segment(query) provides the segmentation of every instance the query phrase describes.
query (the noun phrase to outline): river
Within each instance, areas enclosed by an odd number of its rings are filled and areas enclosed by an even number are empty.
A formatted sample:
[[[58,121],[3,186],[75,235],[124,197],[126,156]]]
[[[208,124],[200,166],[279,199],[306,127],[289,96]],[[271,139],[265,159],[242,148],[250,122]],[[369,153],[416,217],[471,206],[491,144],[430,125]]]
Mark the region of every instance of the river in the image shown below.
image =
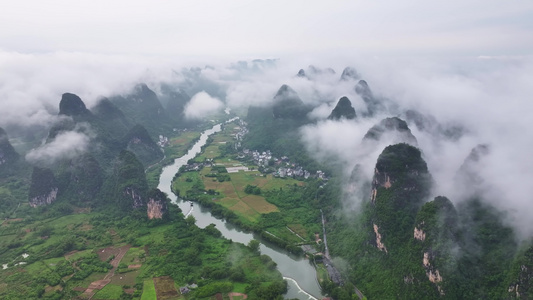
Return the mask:
[[[311,299],[321,299],[323,296],[319,285],[316,278],[316,273],[314,267],[310,264],[308,260],[292,255],[283,249],[270,245],[266,245],[258,235],[244,232],[231,224],[216,218],[211,215],[209,210],[195,203],[192,208],[188,201],[183,201],[171,192],[171,183],[174,176],[181,166],[201,152],[201,147],[206,144],[208,136],[221,130],[221,124],[218,124],[203,132],[200,138],[193,146],[186,155],[176,159],[172,165],[164,167],[159,182],[158,188],[167,194],[173,203],[177,204],[185,214],[190,213],[196,220],[196,225],[201,228],[204,228],[211,223],[215,224],[217,229],[228,239],[245,244],[251,240],[256,239],[261,242],[260,249],[262,254],[269,255],[276,264],[278,269],[288,283],[289,289],[284,298]],[[230,122],[236,119],[233,119],[226,122]]]

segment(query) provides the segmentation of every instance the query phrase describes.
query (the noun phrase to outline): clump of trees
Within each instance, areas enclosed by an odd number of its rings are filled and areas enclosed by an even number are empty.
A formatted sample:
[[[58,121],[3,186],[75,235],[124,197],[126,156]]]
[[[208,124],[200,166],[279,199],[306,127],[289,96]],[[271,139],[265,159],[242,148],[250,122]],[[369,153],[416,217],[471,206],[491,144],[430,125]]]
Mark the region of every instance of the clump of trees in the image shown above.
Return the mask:
[[[248,194],[260,195],[261,193],[261,189],[258,187],[254,185],[249,185],[249,184],[245,186],[244,192]]]

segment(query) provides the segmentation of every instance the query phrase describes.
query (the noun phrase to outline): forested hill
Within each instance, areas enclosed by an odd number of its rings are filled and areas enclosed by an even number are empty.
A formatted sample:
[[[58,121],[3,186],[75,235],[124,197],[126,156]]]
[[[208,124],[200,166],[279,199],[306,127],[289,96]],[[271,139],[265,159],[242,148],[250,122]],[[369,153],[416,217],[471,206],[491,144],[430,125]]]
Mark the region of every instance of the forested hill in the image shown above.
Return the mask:
[[[181,120],[177,119],[173,119],[173,115],[169,115],[159,100],[158,96],[145,84],[139,84],[129,93],[125,95],[118,95],[110,97],[109,100],[114,104],[130,118],[134,124],[139,124],[146,128],[151,135],[156,135],[162,132],[167,132],[171,130],[173,126],[177,126]],[[177,117],[183,118],[183,116],[179,115]]]
[[[332,69],[311,66],[265,84],[271,90],[253,99],[240,84],[251,78],[237,70],[247,66],[241,62],[220,78],[212,67],[185,69],[175,74],[186,77],[181,85],[158,83],[153,89],[142,83],[121,94],[107,95],[89,106],[76,94],[64,93],[49,112],[46,130],[32,137],[31,126],[14,137],[0,127],[0,265],[0,298],[12,299],[27,294],[29,298],[74,299],[87,291],[92,283],[105,278],[110,270],[129,278],[128,284],[113,282],[116,294],[106,290],[94,299],[142,298],[152,297],[161,282],[177,297],[176,286],[197,289],[183,299],[208,299],[218,293],[236,292],[249,295],[249,299],[279,299],[287,287],[271,260],[258,252],[258,244],[242,245],[223,239],[213,224],[200,230],[156,186],[164,164],[184,155],[205,129],[220,123],[221,130],[209,137],[200,154],[183,166],[174,178],[172,190],[243,230],[254,230],[267,241],[315,261],[316,278],[327,295],[340,300],[360,298],[378,299],[533,299],[533,242],[527,228],[517,227],[528,220],[514,218],[524,206],[503,210],[511,199],[505,189],[515,190],[517,186],[497,186],[512,176],[498,167],[506,150],[458,120],[431,114],[434,110],[386,97],[353,68],[346,67],[340,76]],[[211,101],[217,107],[228,105],[232,112],[219,118],[205,113],[202,120],[190,117],[191,101]],[[240,116],[233,122],[222,122],[236,116]],[[250,68],[244,73],[261,71]],[[206,107],[195,108],[202,114]],[[113,249],[113,255],[101,255]]]
[[[406,144],[398,144],[386,147],[377,160],[371,191],[358,218],[332,217],[331,228],[328,238],[332,255],[346,258],[354,268],[348,273],[351,279],[368,298],[387,299],[474,299],[480,297],[484,299],[508,299],[530,294],[531,247],[517,252],[517,246],[512,229],[503,223],[501,213],[481,201],[481,194],[475,194],[462,202],[457,208],[445,197],[428,198],[432,180],[420,151],[414,147]],[[465,164],[471,165],[472,154]],[[464,166],[459,173],[466,172]]]
[[[354,119],[356,118],[356,114],[355,110],[352,105],[350,100],[346,97],[341,97],[343,98],[340,98],[335,107],[331,113],[328,117],[328,119],[334,120],[338,120],[342,118],[349,119]]]
[[[35,140],[30,141],[36,148],[28,149],[23,139],[17,138],[18,144],[24,152],[20,156],[8,140],[8,134],[0,127],[0,192],[5,200],[0,206],[6,210],[1,213],[8,217],[25,200],[33,207],[46,206],[56,202],[63,207],[66,212],[84,207],[114,211],[119,214],[131,210],[129,208],[146,209],[148,190],[139,185],[141,201],[132,201],[127,210],[116,209],[117,186],[121,185],[121,176],[130,174],[117,172],[117,166],[136,165],[142,174],[139,182],[146,181],[144,169],[161,161],[164,156],[162,149],[155,141],[168,143],[168,134],[177,133],[185,124],[183,110],[190,97],[177,86],[164,85],[162,96],[165,100],[165,106],[160,101],[158,95],[145,84],[138,84],[130,92],[101,99],[90,109],[78,95],[71,93],[63,93],[58,102],[58,112],[49,128],[44,144]],[[134,156],[126,162],[122,153],[126,150]],[[165,107],[172,108],[169,115]],[[120,193],[126,193],[123,189]]]
[[[142,84],[133,95],[119,98],[104,98],[90,110],[76,94],[64,93],[59,103],[59,113],[47,136],[40,146],[25,153],[25,159],[15,151],[5,132],[0,127],[0,210],[2,221],[0,228],[0,299],[153,299],[163,297],[193,299],[209,299],[218,295],[268,300],[282,299],[287,290],[287,285],[271,258],[259,252],[259,241],[248,246],[225,239],[212,223],[204,229],[196,227],[194,217],[185,218],[180,209],[171,203],[166,194],[156,188],[150,187],[146,176],[159,177],[164,149],[170,157],[182,156],[200,135],[200,130],[183,129],[183,114],[177,114],[175,119],[166,114],[155,93]],[[166,104],[178,111],[189,101],[185,96],[180,100],[171,95]],[[204,127],[213,126],[210,121],[202,121]],[[147,171],[148,164],[157,165]],[[176,143],[169,144],[172,137]]]
[[[273,118],[290,119],[302,121],[306,118],[307,113],[311,111],[312,107],[305,105],[296,92],[290,86],[286,85],[282,85],[274,97],[274,103],[272,109]]]
[[[124,138],[125,148],[129,151],[133,152],[141,162],[144,166],[148,166],[152,164],[156,163],[162,159],[164,155],[162,151],[158,145],[154,141],[151,137],[146,129],[141,125],[136,125],[131,128]]]
[[[146,217],[149,191],[144,171],[147,166],[159,162],[163,157],[163,153],[159,145],[155,143],[151,134],[140,124],[135,124],[135,120],[144,121],[153,114],[163,113],[155,94],[144,85],[137,87],[137,99],[142,99],[136,106],[132,104],[131,109],[137,109],[135,113],[129,110],[125,112],[106,98],[99,101],[92,111],[88,109],[82,99],[75,94],[67,93],[63,94],[59,106],[59,121],[53,125],[44,147],[52,150],[60,143],[67,155],[50,156],[54,153],[44,155],[39,151],[30,154],[29,164],[34,166],[28,195],[29,203],[34,207],[48,205],[57,202],[68,210],[73,210],[77,207],[90,207],[97,210],[110,210],[118,214],[127,214],[133,210],[137,211],[144,210]],[[171,122],[166,118],[157,118],[149,124],[158,126],[151,129],[164,134]],[[166,204],[156,205],[152,204],[150,215],[161,218],[166,210]],[[154,212],[154,208],[161,208],[161,212]]]
[[[262,151],[270,150],[274,153],[280,156],[290,156],[298,163],[311,171],[317,171],[319,167],[315,160],[308,155],[301,140],[299,131],[300,127],[311,122],[307,117],[307,113],[311,110],[310,106],[304,104],[295,91],[287,85],[282,85],[274,97],[273,105],[264,107],[250,106],[247,112],[246,120],[249,125],[249,131],[251,132],[244,137],[243,147],[250,149]]]

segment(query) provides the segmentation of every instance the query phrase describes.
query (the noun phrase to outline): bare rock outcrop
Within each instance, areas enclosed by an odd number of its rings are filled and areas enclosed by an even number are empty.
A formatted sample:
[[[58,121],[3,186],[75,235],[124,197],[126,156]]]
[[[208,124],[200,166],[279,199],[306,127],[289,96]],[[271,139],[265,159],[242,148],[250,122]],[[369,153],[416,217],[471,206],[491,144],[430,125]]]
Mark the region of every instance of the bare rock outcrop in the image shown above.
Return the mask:
[[[167,214],[168,210],[168,204],[169,200],[163,192],[162,193],[159,189],[155,189],[150,192],[148,197],[147,208],[147,215],[149,219],[162,219]]]
[[[387,249],[383,243],[382,241],[382,237],[380,233],[379,232],[379,227],[375,224],[373,224],[373,228],[376,235],[376,245],[378,249],[387,253],[388,253]]]

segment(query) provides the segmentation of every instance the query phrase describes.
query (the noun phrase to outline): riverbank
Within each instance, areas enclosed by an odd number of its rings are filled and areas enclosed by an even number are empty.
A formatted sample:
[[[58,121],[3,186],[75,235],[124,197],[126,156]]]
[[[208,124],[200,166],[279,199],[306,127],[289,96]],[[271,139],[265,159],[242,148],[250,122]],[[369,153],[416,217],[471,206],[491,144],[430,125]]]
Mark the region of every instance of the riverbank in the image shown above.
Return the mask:
[[[271,244],[258,234],[252,234],[239,229],[233,225],[213,216],[211,210],[201,205],[196,205],[191,214],[196,220],[197,226],[204,228],[211,224],[215,224],[216,228],[227,238],[247,245],[253,239],[259,239],[261,242],[260,249],[261,253],[268,255],[277,265],[278,270],[286,277],[294,278],[302,288],[318,298],[323,297],[320,286],[315,276],[316,272],[314,267],[306,260],[300,256],[295,256]],[[221,127],[218,125],[203,133],[199,141],[188,151],[186,155],[175,160],[175,163],[170,166],[164,167],[160,177],[159,189],[168,194],[174,204],[175,203],[185,212],[189,211],[190,207],[189,201],[184,201],[175,196],[170,187],[171,182],[178,170],[191,159],[197,156],[207,141],[208,136],[221,130]],[[300,297],[296,288],[290,289],[286,297],[305,299]],[[294,235],[285,229],[290,235]],[[318,220],[315,224],[319,224]]]
[[[180,168],[178,173],[174,176],[171,191],[183,199],[195,201],[210,209],[212,214],[246,230],[256,232],[272,242],[295,253],[302,253],[301,244],[315,245],[315,234],[322,231],[317,202],[308,200],[316,195],[318,188],[325,183],[321,178],[296,179],[289,177],[277,177],[272,174],[266,174],[259,171],[262,167],[255,164],[255,160],[240,155],[234,150],[238,140],[234,138],[243,131],[242,124],[226,124],[222,131],[213,134],[201,148],[199,153],[195,157],[188,160],[188,164]],[[282,164],[291,164],[286,157]],[[265,236],[265,232],[272,233]]]
[[[163,147],[164,156],[162,160],[157,163],[151,165],[147,167],[145,171],[147,178],[148,183],[150,187],[156,187],[159,181],[159,177],[164,167],[173,164],[175,159],[180,157],[186,154],[189,149],[200,139],[201,131],[183,131],[178,135],[170,138],[168,144]]]

